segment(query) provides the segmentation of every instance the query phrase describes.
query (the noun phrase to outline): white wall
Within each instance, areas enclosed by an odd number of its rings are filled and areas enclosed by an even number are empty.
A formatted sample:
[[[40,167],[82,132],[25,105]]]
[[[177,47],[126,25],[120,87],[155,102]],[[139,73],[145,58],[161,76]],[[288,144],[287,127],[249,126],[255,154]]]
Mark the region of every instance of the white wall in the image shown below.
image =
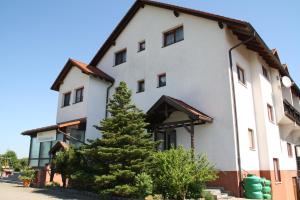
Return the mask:
[[[77,67],[73,67],[65,78],[59,89],[59,98],[57,112],[57,123],[65,122],[82,118],[87,118],[87,123],[86,127],[85,140],[94,139],[100,136],[99,131],[93,125],[99,125],[99,123],[105,116],[106,94],[108,83],[104,81],[87,75],[83,73]],[[75,90],[80,87],[84,87],[83,100],[84,101],[74,104]],[[72,92],[71,97],[70,106],[62,107],[63,98],[63,94],[67,92]]]
[[[87,96],[88,105],[87,110],[87,116],[88,116],[87,120],[86,139],[95,139],[101,136],[100,132],[94,127],[94,125],[98,126],[100,125],[100,121],[105,118],[106,102],[106,95],[107,87],[110,85],[106,82],[92,77],[90,77],[89,82],[89,88]]]
[[[196,17],[182,14],[177,19],[172,11],[149,6],[145,6],[145,8],[141,9],[116,41],[116,45],[112,46],[100,62],[99,61],[98,67],[115,78],[117,86],[120,81],[125,81],[133,91],[133,99],[138,107],[146,111],[163,95],[168,95],[182,100],[214,118],[214,123],[201,126],[196,126],[195,131],[196,151],[207,153],[210,160],[216,163],[217,167],[223,170],[236,170],[236,159],[235,154],[232,115],[232,109],[230,99],[229,68],[227,51],[225,29],[221,30],[216,22]],[[163,40],[163,32],[179,25],[184,25],[184,41],[162,48]],[[114,53],[124,48],[127,48],[127,62],[117,66],[113,67]],[[167,75],[167,86],[162,88],[157,88],[157,75],[165,72]],[[137,81],[141,79],[145,79],[145,92],[136,94]],[[146,40],[146,50],[142,52],[137,53],[138,42],[142,40]]]
[[[77,67],[72,67],[72,68],[69,72],[60,86],[59,90],[59,94],[57,112],[57,118],[56,122],[59,123],[69,121],[71,120],[83,118],[87,116],[87,101],[86,94],[88,93],[89,85],[89,76],[86,76],[88,75],[82,73]],[[79,88],[84,86],[83,102],[78,103],[74,104],[75,96],[75,90]],[[71,97],[70,106],[62,107],[63,98],[63,94],[68,92],[72,92]]]

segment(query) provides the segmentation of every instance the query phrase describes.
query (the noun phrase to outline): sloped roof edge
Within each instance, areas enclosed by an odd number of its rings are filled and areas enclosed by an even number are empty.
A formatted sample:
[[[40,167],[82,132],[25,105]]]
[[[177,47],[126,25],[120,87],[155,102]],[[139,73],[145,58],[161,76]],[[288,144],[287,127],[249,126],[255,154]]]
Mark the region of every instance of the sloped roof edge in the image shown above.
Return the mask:
[[[59,87],[60,85],[63,81],[72,67],[76,67],[80,69],[85,74],[94,76],[109,82],[114,82],[114,78],[113,78],[101,70],[96,67],[94,67],[90,65],[88,65],[80,61],[75,60],[70,58],[67,62],[62,70],[56,79],[51,87],[52,90],[57,91],[59,90]]]

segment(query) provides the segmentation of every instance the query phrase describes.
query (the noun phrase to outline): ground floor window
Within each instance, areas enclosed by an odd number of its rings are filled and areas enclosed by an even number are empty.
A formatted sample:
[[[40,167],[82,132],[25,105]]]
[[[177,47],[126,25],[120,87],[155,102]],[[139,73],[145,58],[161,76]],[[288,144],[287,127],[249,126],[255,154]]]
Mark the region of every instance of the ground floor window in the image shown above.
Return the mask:
[[[160,141],[160,143],[157,149],[162,151],[167,150],[173,147],[176,148],[177,144],[176,134],[176,130],[167,130],[169,131],[157,132],[155,135],[155,141]]]
[[[51,155],[50,157],[49,152],[51,148],[55,143],[56,141],[39,142],[37,139],[37,137],[32,137],[31,139],[29,163],[29,166],[34,167],[43,167],[47,164],[50,163]]]
[[[281,182],[281,177],[279,164],[279,160],[276,158],[274,158],[273,161],[274,169],[275,181],[277,182]]]

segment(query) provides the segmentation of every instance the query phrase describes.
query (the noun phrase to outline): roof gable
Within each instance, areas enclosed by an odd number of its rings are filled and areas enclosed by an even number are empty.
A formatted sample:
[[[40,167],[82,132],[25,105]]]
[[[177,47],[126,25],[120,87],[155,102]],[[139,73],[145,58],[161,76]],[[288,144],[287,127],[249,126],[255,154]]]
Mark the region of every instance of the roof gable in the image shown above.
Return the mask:
[[[114,82],[114,80],[112,77],[105,73],[101,70],[96,67],[91,66],[79,61],[73,59],[69,59],[60,73],[56,79],[51,87],[52,90],[58,91],[60,86],[72,67],[76,67],[82,71],[82,73],[99,78],[109,82]]]
[[[90,63],[91,66],[96,66],[110,48],[111,46],[115,44],[115,41],[138,11],[138,10],[146,5],[157,7],[174,11],[174,14],[182,13],[200,17],[219,22],[221,24],[226,24],[228,29],[232,31],[233,34],[237,36],[239,40],[244,42],[249,41],[244,45],[250,50],[257,52],[266,62],[269,66],[273,68],[278,69],[282,76],[288,76],[292,79],[291,77],[281,64],[278,54],[277,55],[273,53],[259,35],[251,24],[247,22],[222,16],[209,13],[187,8],[182,7],[159,2],[148,0],[137,0],[129,10],[127,13],[116,27],[111,34],[98,51]],[[300,96],[300,89],[295,83],[293,86],[293,90]]]
[[[114,45],[116,40],[126,27],[133,18],[140,8],[142,8],[146,5],[152,6],[165,9],[172,10],[175,12],[187,14],[204,18],[220,22],[228,23],[229,24],[243,26],[247,26],[247,23],[243,21],[222,16],[204,12],[187,8],[177,6],[149,0],[137,0],[122,19],[102,46],[98,51],[90,63],[90,65],[95,66],[97,65],[102,58],[112,45]]]

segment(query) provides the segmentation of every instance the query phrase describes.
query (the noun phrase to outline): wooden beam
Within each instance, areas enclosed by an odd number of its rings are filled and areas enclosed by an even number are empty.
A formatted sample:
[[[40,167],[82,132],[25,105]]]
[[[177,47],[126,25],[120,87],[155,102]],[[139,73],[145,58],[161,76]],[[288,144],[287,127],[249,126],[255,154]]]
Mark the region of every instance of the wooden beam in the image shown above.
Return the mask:
[[[184,123],[183,126],[187,131],[187,132],[191,133],[192,130],[186,125]]]

